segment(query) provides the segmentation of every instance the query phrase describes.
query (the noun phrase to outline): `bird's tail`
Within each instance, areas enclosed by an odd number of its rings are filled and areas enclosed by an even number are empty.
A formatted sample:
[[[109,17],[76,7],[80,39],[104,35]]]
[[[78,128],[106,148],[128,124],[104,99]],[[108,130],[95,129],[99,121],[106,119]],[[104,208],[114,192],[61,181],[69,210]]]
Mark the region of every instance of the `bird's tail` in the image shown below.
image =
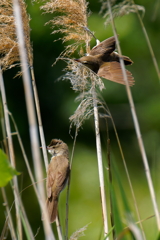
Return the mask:
[[[114,52],[110,54],[110,60],[107,61],[114,62],[112,61],[120,62],[120,57],[124,60],[124,64],[126,65],[130,65],[134,62],[128,57],[123,55],[121,56],[116,52]],[[105,58],[104,61],[106,61]]]
[[[49,219],[51,223],[55,221],[56,220],[58,205],[58,198],[54,199],[54,198],[50,199],[47,199],[47,204],[46,202],[49,218]]]
[[[122,57],[124,61],[125,65],[131,65],[133,62],[130,58],[126,56],[122,56]]]

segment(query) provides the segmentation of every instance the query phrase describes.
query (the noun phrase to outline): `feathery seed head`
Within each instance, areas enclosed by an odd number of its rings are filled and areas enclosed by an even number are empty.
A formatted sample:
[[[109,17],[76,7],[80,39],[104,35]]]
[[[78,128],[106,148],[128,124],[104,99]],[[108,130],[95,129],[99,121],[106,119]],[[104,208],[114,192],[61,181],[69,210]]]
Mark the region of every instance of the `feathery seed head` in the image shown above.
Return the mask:
[[[1,0],[0,3],[0,40],[1,38],[0,45],[0,65],[2,66],[2,70],[4,70],[8,69],[17,65],[19,65],[19,58],[18,41],[16,36],[15,21],[14,17],[13,12],[12,0]],[[29,19],[26,10],[26,5],[24,1],[23,0],[19,0],[19,4],[20,4],[22,18],[23,24],[23,28],[25,39],[25,43],[27,51],[29,65],[31,66],[33,61],[31,44],[30,43],[30,34]]]

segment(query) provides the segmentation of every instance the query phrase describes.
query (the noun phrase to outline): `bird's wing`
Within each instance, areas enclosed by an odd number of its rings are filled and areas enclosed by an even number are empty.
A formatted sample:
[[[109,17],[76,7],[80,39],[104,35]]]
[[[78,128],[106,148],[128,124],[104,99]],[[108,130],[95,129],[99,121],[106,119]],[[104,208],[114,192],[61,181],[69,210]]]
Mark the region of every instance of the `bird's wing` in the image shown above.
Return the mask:
[[[67,178],[68,180],[69,171],[68,158],[67,158],[64,156],[56,156],[58,157],[54,157],[52,161],[55,161],[51,163],[53,164],[49,164],[47,178],[47,194],[48,198],[50,198],[52,194],[52,189],[55,189],[55,195],[57,195],[61,192],[65,185]]]
[[[89,54],[89,55],[96,56],[94,55],[104,54],[108,54],[112,53],[115,49],[115,37],[113,37],[115,36],[111,37],[105,40],[96,46],[92,48],[92,49]]]
[[[64,156],[59,156],[59,158],[58,163],[59,161],[58,170],[56,176],[56,181],[58,190],[61,191],[62,191],[65,186],[68,179],[70,170],[68,158],[67,158]]]
[[[55,176],[56,178],[55,171],[56,170],[52,171],[52,167],[49,163],[47,175],[46,189],[47,187],[47,196],[49,199],[52,195],[52,187],[55,182]]]
[[[107,62],[103,64],[100,68],[97,74],[98,75],[101,77],[105,78],[114,82],[121,83],[119,84],[124,84],[125,86],[125,83],[122,71],[121,66],[119,62]],[[126,70],[127,78],[130,86],[134,85],[134,79],[130,71]]]

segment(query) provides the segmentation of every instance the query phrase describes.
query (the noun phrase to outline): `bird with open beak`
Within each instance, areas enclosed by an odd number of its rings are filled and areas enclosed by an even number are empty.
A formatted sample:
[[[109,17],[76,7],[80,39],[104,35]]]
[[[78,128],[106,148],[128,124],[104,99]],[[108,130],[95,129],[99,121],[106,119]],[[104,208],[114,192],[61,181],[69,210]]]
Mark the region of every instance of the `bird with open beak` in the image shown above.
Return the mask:
[[[81,63],[84,65],[89,68],[93,71],[99,76],[111,81],[126,85],[122,71],[120,63],[120,58],[122,58],[124,62],[125,65],[131,65],[133,62],[129,57],[125,56],[121,56],[117,53],[114,51],[116,42],[115,38],[114,36],[105,40],[96,46],[92,48],[88,56],[84,56],[78,59],[74,60]],[[126,70],[127,79],[130,86],[134,85],[134,79],[130,71]]]

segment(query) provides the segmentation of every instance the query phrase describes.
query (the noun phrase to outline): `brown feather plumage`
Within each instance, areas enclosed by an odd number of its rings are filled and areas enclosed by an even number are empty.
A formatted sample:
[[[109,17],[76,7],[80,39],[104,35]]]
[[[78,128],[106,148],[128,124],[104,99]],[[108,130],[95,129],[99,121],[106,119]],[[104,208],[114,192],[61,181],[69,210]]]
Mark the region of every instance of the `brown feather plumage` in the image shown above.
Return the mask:
[[[60,140],[54,139],[51,143],[47,148],[49,152],[50,152],[52,156],[51,161],[48,167],[47,178],[46,186],[47,190],[47,208],[50,221],[50,222],[54,222],[56,218],[57,214],[58,202],[59,195],[60,193],[64,188],[68,179],[69,174],[70,170],[69,165],[68,148],[66,144]]]
[[[93,71],[99,76],[111,81],[126,85],[125,84],[125,83],[120,63],[120,58],[124,59],[124,64],[127,65],[131,65],[133,62],[129,57],[125,56],[120,56],[118,53],[114,52],[115,48],[115,37],[110,37],[102,42],[98,45],[92,48],[89,55],[87,56],[82,57],[78,59],[74,59],[78,62],[82,63]],[[134,79],[130,71],[126,70],[126,71],[128,82],[130,86],[134,85]]]

